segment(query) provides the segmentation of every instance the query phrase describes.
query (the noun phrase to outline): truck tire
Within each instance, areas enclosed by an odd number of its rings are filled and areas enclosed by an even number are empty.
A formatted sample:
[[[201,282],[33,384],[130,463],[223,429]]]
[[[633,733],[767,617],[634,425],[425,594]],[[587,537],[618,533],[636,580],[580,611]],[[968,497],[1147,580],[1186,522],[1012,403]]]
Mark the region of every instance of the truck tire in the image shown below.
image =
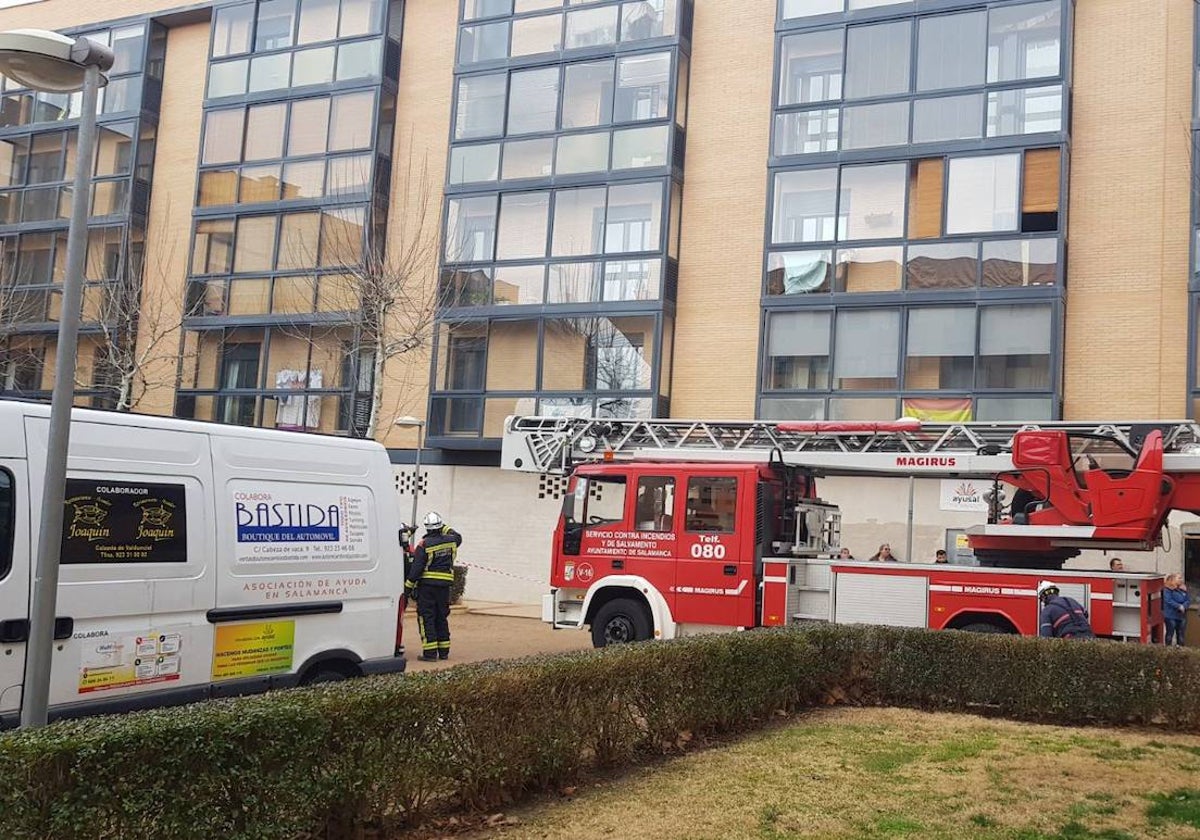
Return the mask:
[[[651,620],[645,606],[631,599],[619,598],[604,604],[597,612],[591,626],[593,646],[599,648],[614,644],[621,644],[649,640],[652,635]]]
[[[995,634],[1010,634],[1009,630],[994,623],[990,622],[975,622],[961,627],[962,632],[990,633]]]

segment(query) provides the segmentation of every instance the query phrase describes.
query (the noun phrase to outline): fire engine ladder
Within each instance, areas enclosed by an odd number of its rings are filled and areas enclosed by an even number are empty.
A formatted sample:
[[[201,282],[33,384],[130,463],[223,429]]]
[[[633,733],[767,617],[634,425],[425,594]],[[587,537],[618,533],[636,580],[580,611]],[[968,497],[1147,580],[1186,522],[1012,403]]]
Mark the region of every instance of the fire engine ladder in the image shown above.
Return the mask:
[[[928,424],[909,419],[882,423],[836,422],[638,420],[511,416],[506,420],[501,459],[502,469],[563,475],[580,462],[639,460],[736,461],[767,461],[775,453],[784,463],[807,467],[819,474],[990,477],[1012,469],[1011,448],[1014,435],[1021,430],[1052,429],[1098,438],[1094,441],[1079,438],[1083,455],[1089,445],[1103,446],[1105,437],[1137,452],[1150,429],[1161,429],[1164,436],[1164,466],[1167,472],[1200,472],[1200,424],[1190,421],[1073,422]]]

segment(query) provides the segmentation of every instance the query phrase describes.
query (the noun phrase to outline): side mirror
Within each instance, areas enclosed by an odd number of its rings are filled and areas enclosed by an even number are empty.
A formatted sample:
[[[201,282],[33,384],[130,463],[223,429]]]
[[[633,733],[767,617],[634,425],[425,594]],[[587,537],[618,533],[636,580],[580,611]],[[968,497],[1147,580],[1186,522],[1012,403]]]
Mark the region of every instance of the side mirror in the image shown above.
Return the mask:
[[[568,494],[563,497],[562,514],[566,522],[571,522],[575,521],[575,498],[574,494]]]

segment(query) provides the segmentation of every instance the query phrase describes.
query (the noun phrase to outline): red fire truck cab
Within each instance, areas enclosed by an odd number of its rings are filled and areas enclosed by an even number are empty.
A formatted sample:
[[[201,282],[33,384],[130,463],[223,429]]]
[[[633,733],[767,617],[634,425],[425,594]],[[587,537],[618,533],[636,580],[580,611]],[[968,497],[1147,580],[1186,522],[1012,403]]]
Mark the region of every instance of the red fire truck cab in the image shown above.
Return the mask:
[[[1162,638],[1161,576],[1132,573],[988,568],[836,560],[841,537],[838,508],[818,499],[812,472],[774,460],[764,462],[625,461],[577,465],[572,474],[554,536],[551,587],[543,602],[543,619],[557,628],[590,628],[595,645],[818,620],[1037,635],[1039,607],[1035,589],[1040,579],[1052,580],[1087,607],[1097,635],[1144,643]]]

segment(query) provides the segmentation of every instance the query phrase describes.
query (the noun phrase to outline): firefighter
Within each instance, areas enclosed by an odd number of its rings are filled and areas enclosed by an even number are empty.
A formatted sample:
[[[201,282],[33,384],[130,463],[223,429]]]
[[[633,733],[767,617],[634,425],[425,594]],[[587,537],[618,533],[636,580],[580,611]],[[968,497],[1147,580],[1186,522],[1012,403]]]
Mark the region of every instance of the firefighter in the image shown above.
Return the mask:
[[[416,596],[418,627],[422,643],[422,660],[432,661],[449,659],[450,635],[448,621],[454,562],[462,536],[446,525],[439,513],[431,512],[424,518],[425,536],[413,551],[411,567],[407,575],[406,592]]]
[[[1086,609],[1074,599],[1061,595],[1058,585],[1049,581],[1041,581],[1036,590],[1041,607],[1039,636],[1050,638],[1079,639],[1094,639],[1095,635],[1090,623]]]

